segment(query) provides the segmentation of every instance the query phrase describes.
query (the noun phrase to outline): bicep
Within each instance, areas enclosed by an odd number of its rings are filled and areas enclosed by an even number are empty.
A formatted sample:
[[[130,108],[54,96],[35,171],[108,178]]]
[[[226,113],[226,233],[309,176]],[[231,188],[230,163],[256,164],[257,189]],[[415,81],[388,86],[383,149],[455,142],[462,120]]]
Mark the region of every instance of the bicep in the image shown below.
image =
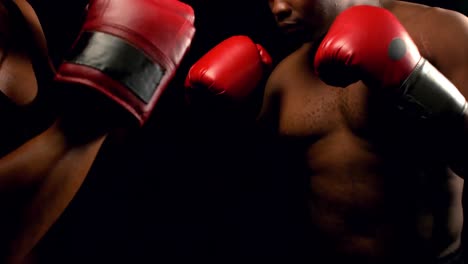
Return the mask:
[[[457,12],[438,8],[434,8],[432,12],[428,13],[429,18],[424,28],[426,33],[427,41],[426,50],[427,54],[422,55],[430,55],[427,59],[457,88],[464,97],[468,99],[468,18],[462,14]],[[465,157],[468,149],[468,112],[465,111],[463,122],[457,127],[463,129],[444,129],[448,134],[443,134],[445,145],[450,146],[445,150],[449,160],[450,167],[455,173],[461,177],[465,177],[468,172],[468,159]]]
[[[281,96],[280,94],[281,88],[280,90],[281,85],[275,74],[273,73],[268,80],[265,87],[263,96],[262,105],[260,109],[259,113],[257,117],[257,126],[262,133],[270,130],[275,127],[275,123],[277,123],[279,119],[280,101]]]
[[[436,15],[439,19],[437,21],[439,30],[434,30],[432,33],[432,37],[431,52],[433,56],[434,63],[441,73],[442,73],[455,85],[466,98],[468,98],[468,17],[460,13],[454,11],[439,9],[435,9]]]
[[[440,37],[439,49],[435,50],[436,57],[435,62],[437,67],[442,74],[449,79],[465,98],[468,99],[468,18],[462,14],[451,11],[444,11],[447,13],[443,21],[447,29]],[[466,156],[468,149],[468,109],[465,109],[463,116],[462,126],[461,130],[454,131],[452,146],[449,150],[451,158],[450,163],[452,171],[457,175],[464,178],[468,175],[468,160]]]

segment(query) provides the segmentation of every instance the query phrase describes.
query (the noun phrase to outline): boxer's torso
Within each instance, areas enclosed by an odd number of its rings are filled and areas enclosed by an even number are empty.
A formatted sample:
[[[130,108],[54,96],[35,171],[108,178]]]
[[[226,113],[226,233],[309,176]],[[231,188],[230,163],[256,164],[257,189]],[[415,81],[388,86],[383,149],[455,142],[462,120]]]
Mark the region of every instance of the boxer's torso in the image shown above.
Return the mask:
[[[309,249],[316,255],[318,251],[331,258],[338,256],[355,258],[360,261],[374,263],[404,263],[405,259],[444,255],[458,248],[462,224],[461,196],[463,180],[449,171],[447,166],[441,159],[445,154],[435,145],[436,135],[430,133],[430,127],[404,118],[394,109],[378,91],[371,91],[360,82],[345,89],[327,86],[318,80],[313,73],[308,47],[303,47],[289,56],[278,66],[273,75],[288,76],[282,80],[273,83],[270,93],[278,96],[277,109],[265,111],[263,115],[270,115],[277,110],[277,128],[280,142],[286,143],[281,156],[297,157],[293,165],[302,167],[308,176],[309,191],[306,195],[313,229],[312,238],[320,248]],[[425,34],[418,25],[426,20],[424,7],[397,3],[394,9],[403,24],[410,33],[426,58],[433,58],[423,42]],[[271,97],[266,97],[264,104],[273,105]],[[406,20],[405,14],[412,14],[413,20]],[[288,177],[302,177],[299,175],[289,175]]]

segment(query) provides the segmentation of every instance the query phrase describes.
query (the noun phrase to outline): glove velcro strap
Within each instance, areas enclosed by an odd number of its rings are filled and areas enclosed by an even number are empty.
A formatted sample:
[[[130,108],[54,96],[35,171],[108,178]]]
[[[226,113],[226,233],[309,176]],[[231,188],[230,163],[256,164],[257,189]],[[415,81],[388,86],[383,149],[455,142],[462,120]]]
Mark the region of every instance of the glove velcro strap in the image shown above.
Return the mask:
[[[403,111],[413,116],[423,119],[460,119],[467,106],[467,101],[450,80],[449,80],[432,65],[426,60],[422,58],[418,63],[415,69],[401,87],[403,93],[398,102],[398,108]]]
[[[149,56],[139,49],[122,39],[113,35],[101,32],[90,32],[88,31],[81,34],[70,54],[66,58],[67,63],[82,65],[98,70],[108,77],[124,86],[142,101],[146,104],[150,102],[166,72],[166,69],[152,60]]]

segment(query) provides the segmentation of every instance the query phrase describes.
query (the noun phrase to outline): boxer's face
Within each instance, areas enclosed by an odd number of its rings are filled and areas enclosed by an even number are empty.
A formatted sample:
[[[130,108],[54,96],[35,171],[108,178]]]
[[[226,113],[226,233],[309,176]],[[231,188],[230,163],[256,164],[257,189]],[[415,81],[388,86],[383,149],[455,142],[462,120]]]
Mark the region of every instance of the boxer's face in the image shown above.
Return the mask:
[[[269,0],[269,5],[272,12],[279,27],[287,34],[292,37],[301,39],[304,41],[312,41],[322,36],[328,29],[331,23],[339,12],[341,12],[346,1],[340,0]]]

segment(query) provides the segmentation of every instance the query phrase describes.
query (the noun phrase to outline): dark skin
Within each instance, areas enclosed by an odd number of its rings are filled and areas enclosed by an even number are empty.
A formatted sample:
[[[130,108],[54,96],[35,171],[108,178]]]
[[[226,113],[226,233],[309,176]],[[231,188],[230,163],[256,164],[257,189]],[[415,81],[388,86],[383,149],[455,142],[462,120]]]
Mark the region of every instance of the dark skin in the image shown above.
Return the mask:
[[[45,128],[25,140],[13,137],[7,139],[15,143],[14,148],[0,158],[0,194],[2,198],[0,209],[2,214],[0,244],[0,262],[10,264],[29,263],[33,261],[32,251],[35,246],[59,217],[77,192],[84,180],[108,133],[105,128],[93,129],[91,124],[87,123],[87,113],[75,114],[57,107],[53,114],[54,118],[42,124]],[[27,25],[32,30],[24,33],[32,35],[32,45],[24,45],[24,40],[19,35],[9,34],[13,32],[19,32],[18,25],[8,20],[8,11],[1,6],[2,44],[9,43],[12,48],[7,53],[5,48],[0,49],[4,58],[0,70],[0,90],[9,100],[8,105],[14,105],[15,113],[2,113],[11,117],[37,100],[38,88],[37,74],[32,67],[32,58],[28,49],[32,48],[40,50],[40,56],[34,58],[36,64],[45,69],[49,67],[46,41],[38,19],[32,7],[24,0],[15,0],[16,3],[27,20]],[[14,123],[2,122],[2,131],[12,131],[34,130],[36,125],[20,119],[36,113],[29,111],[27,115],[13,116]],[[76,132],[78,128],[87,126],[89,134]],[[75,128],[69,124],[79,124]],[[88,117],[94,115],[91,110]],[[40,120],[40,115],[33,118]],[[52,87],[42,87],[47,90]]]
[[[272,132],[281,146],[281,156],[295,157],[290,166],[293,173],[287,177],[306,177],[309,187],[304,198],[307,202],[314,246],[308,250],[311,255],[324,254],[330,264],[344,259],[363,261],[360,263],[400,263],[404,260],[415,260],[432,259],[450,254],[460,247],[463,218],[461,199],[467,162],[463,151],[466,147],[468,122],[459,120],[456,124],[436,124],[416,121],[395,111],[392,103],[379,91],[358,82],[343,89],[326,85],[314,75],[313,60],[316,45],[336,16],[347,7],[359,4],[377,5],[388,9],[397,17],[410,34],[423,56],[436,67],[467,97],[468,89],[468,18],[456,12],[398,1],[354,1],[270,0],[270,7],[280,27],[285,22],[298,23],[296,28],[289,29],[290,36],[305,43],[287,57],[275,68],[267,83],[262,110],[258,120],[266,131]]]

